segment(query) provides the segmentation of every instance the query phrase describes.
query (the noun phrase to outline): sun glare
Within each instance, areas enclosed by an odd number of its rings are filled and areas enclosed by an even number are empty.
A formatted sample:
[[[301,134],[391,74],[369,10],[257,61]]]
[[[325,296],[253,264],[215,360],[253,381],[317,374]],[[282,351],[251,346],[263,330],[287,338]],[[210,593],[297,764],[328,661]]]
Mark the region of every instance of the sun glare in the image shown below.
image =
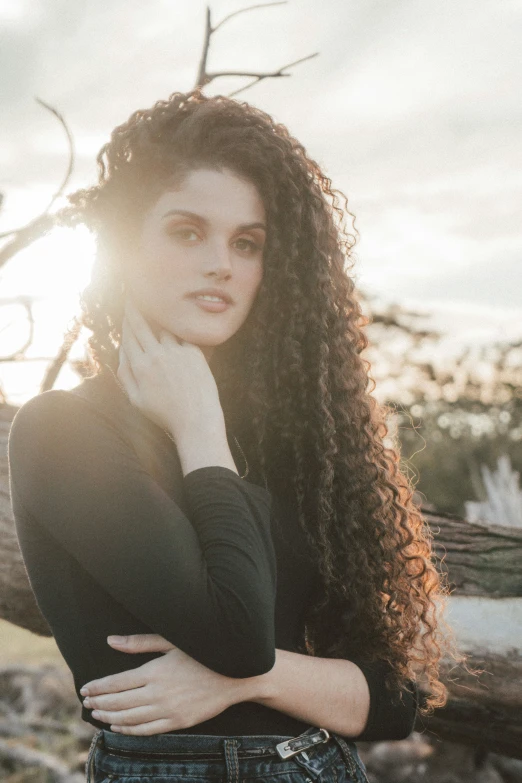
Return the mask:
[[[0,357],[10,357],[24,346],[30,334],[28,312],[23,302],[29,303],[34,323],[34,334],[31,344],[24,353],[24,358],[33,359],[55,356],[63,341],[64,333],[74,317],[80,312],[79,295],[89,282],[95,253],[95,239],[85,226],[73,228],[57,228],[41,239],[33,243],[13,257],[0,272],[1,295],[0,302]],[[39,362],[9,361],[0,363],[1,383],[5,390],[16,397],[30,395],[36,391],[41,378],[42,367]]]
[[[94,236],[83,225],[75,228],[57,228],[41,239],[33,243],[13,257],[1,272],[2,298],[24,295],[24,296],[52,298],[70,307],[71,302],[88,283],[94,258],[95,242]]]

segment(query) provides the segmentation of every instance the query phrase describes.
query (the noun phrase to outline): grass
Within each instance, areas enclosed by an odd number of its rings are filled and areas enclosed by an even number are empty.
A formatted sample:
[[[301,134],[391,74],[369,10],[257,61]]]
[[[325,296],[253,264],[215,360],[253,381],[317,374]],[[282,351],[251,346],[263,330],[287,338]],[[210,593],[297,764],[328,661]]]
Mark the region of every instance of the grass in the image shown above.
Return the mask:
[[[67,666],[53,638],[36,635],[27,630],[6,621],[0,619],[0,665],[19,664],[37,665],[47,663],[61,664]]]

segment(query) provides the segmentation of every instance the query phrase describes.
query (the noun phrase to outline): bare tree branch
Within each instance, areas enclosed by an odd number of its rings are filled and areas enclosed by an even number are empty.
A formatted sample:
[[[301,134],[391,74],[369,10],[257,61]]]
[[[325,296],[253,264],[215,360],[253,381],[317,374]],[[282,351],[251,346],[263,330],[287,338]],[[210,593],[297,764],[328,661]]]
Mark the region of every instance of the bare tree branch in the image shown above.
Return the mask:
[[[255,73],[243,71],[223,71],[211,73],[207,71],[207,63],[210,46],[211,36],[222,25],[233,17],[239,14],[256,9],[271,6],[285,4],[286,0],[279,2],[275,2],[253,5],[236,11],[230,14],[214,27],[212,26],[211,17],[211,9],[207,5],[206,14],[206,21],[203,48],[198,71],[195,87],[194,89],[202,88],[215,79],[222,76],[238,76],[253,77],[253,81],[229,94],[229,98],[247,89],[262,80],[268,78],[273,78],[292,75],[282,72],[287,69],[318,55],[318,52],[307,56],[271,72]]]
[[[48,367],[40,387],[40,393],[52,389],[61,368],[65,362],[72,347],[78,338],[82,326],[80,320],[75,317],[73,325],[67,332],[61,347],[58,353]]]
[[[210,7],[207,6],[206,11],[206,21],[204,43],[196,81],[195,88],[202,87],[206,84],[206,67],[210,41],[210,37],[212,33],[211,18],[211,14]]]
[[[35,100],[41,104],[45,108],[55,115],[61,124],[67,137],[69,157],[67,170],[58,189],[52,197],[45,211],[46,213],[51,207],[56,199],[61,196],[72,174],[74,166],[74,140],[71,132],[62,114],[57,110],[36,96]]]
[[[42,106],[56,116],[64,129],[68,140],[69,158],[66,172],[61,183],[43,212],[24,226],[1,233],[0,238],[13,237],[0,250],[0,268],[4,266],[10,259],[24,248],[41,237],[54,226],[54,216],[49,211],[54,202],[63,192],[70,178],[74,165],[74,145],[72,135],[63,116],[54,108],[40,99],[35,98]]]
[[[307,56],[287,65],[280,68],[277,72],[266,74],[258,74],[254,80],[248,84],[228,94],[228,97],[232,97],[245,90],[265,78],[268,78],[280,76],[291,76],[291,74],[282,73],[282,71],[286,69],[318,55],[319,53],[317,52]],[[217,74],[218,76],[224,74]]]
[[[13,235],[17,235],[25,231],[33,225],[37,224],[43,217],[47,215],[54,202],[63,192],[70,178],[74,165],[74,144],[72,135],[63,116],[56,109],[37,97],[34,97],[36,101],[53,114],[58,119],[66,134],[68,142],[69,156],[68,166],[62,182],[57,190],[52,197],[49,203],[40,215],[25,226],[16,229],[12,229],[6,232],[0,233],[0,239]]]
[[[258,4],[241,9],[238,10],[228,15],[211,30],[211,32],[215,32],[221,26],[233,17],[238,15],[244,12],[259,8],[267,7],[270,6],[286,4],[288,0],[279,0],[281,1],[261,4]]]
[[[8,356],[0,356],[0,363],[5,362],[18,361],[25,358],[24,354],[31,345],[34,337],[34,318],[32,310],[32,297],[21,295],[21,296],[8,300],[0,301],[0,305],[8,303],[11,304],[20,304],[26,309],[29,326],[29,334],[27,339],[23,346]]]
[[[25,226],[12,232],[8,232],[4,236],[14,235],[0,250],[0,268],[4,266],[11,258],[27,246],[44,236],[54,225],[54,216],[49,213],[45,213],[34,219]]]
[[[267,74],[262,74],[250,72],[231,71],[227,71],[212,73],[207,74],[209,81],[216,78],[223,76],[246,76],[260,78],[270,77],[289,76],[292,74],[283,74],[280,69],[279,71],[275,71],[271,73]]]

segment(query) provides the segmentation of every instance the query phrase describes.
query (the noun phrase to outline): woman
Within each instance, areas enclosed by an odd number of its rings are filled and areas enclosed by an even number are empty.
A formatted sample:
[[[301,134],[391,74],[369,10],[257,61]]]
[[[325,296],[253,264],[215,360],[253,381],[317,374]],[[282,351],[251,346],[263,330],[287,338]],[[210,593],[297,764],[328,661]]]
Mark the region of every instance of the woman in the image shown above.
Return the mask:
[[[174,94],[116,128],[98,156],[99,183],[71,195],[61,219],[71,225],[81,220],[98,233],[98,252],[92,282],[81,297],[94,374],[70,391],[54,390],[35,396],[16,413],[9,437],[11,496],[20,545],[34,593],[73,675],[84,719],[97,727],[85,769],[91,781],[226,775],[228,779],[290,775],[297,780],[359,781],[367,779],[354,740],[399,739],[410,735],[418,708],[422,715],[445,703],[446,689],[438,677],[441,653],[455,654],[451,632],[439,614],[446,591],[431,560],[430,534],[412,500],[412,490],[398,466],[398,451],[384,445],[386,410],[368,394],[368,363],[359,357],[367,342],[360,308],[346,264],[352,244],[331,182],[284,126],[249,104],[197,92]],[[425,705],[418,705],[418,678],[424,677]],[[108,635],[123,634],[128,642],[110,644]]]

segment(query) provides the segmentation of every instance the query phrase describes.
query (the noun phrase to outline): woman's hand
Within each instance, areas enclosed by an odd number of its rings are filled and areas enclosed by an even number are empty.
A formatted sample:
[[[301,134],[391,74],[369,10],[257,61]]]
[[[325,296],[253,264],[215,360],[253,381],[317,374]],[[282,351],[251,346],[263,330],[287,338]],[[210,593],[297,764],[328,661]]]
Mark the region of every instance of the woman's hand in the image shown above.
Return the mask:
[[[128,395],[131,402],[149,418],[164,428],[168,428],[176,442],[198,429],[203,432],[223,431],[224,423],[223,414],[215,381],[204,354],[198,346],[179,339],[165,330],[161,332],[159,342],[144,316],[127,296],[122,327],[122,338],[119,355],[120,360],[117,375]]]
[[[90,697],[83,702],[86,708],[96,710],[92,717],[110,725],[110,730],[118,733],[146,736],[190,727],[216,716],[233,704],[250,699],[252,686],[249,678],[239,679],[226,677],[207,668],[157,634],[139,634],[125,637],[123,643],[110,642],[111,646],[123,652],[138,653],[159,651],[166,654],[139,667],[85,683]]]

